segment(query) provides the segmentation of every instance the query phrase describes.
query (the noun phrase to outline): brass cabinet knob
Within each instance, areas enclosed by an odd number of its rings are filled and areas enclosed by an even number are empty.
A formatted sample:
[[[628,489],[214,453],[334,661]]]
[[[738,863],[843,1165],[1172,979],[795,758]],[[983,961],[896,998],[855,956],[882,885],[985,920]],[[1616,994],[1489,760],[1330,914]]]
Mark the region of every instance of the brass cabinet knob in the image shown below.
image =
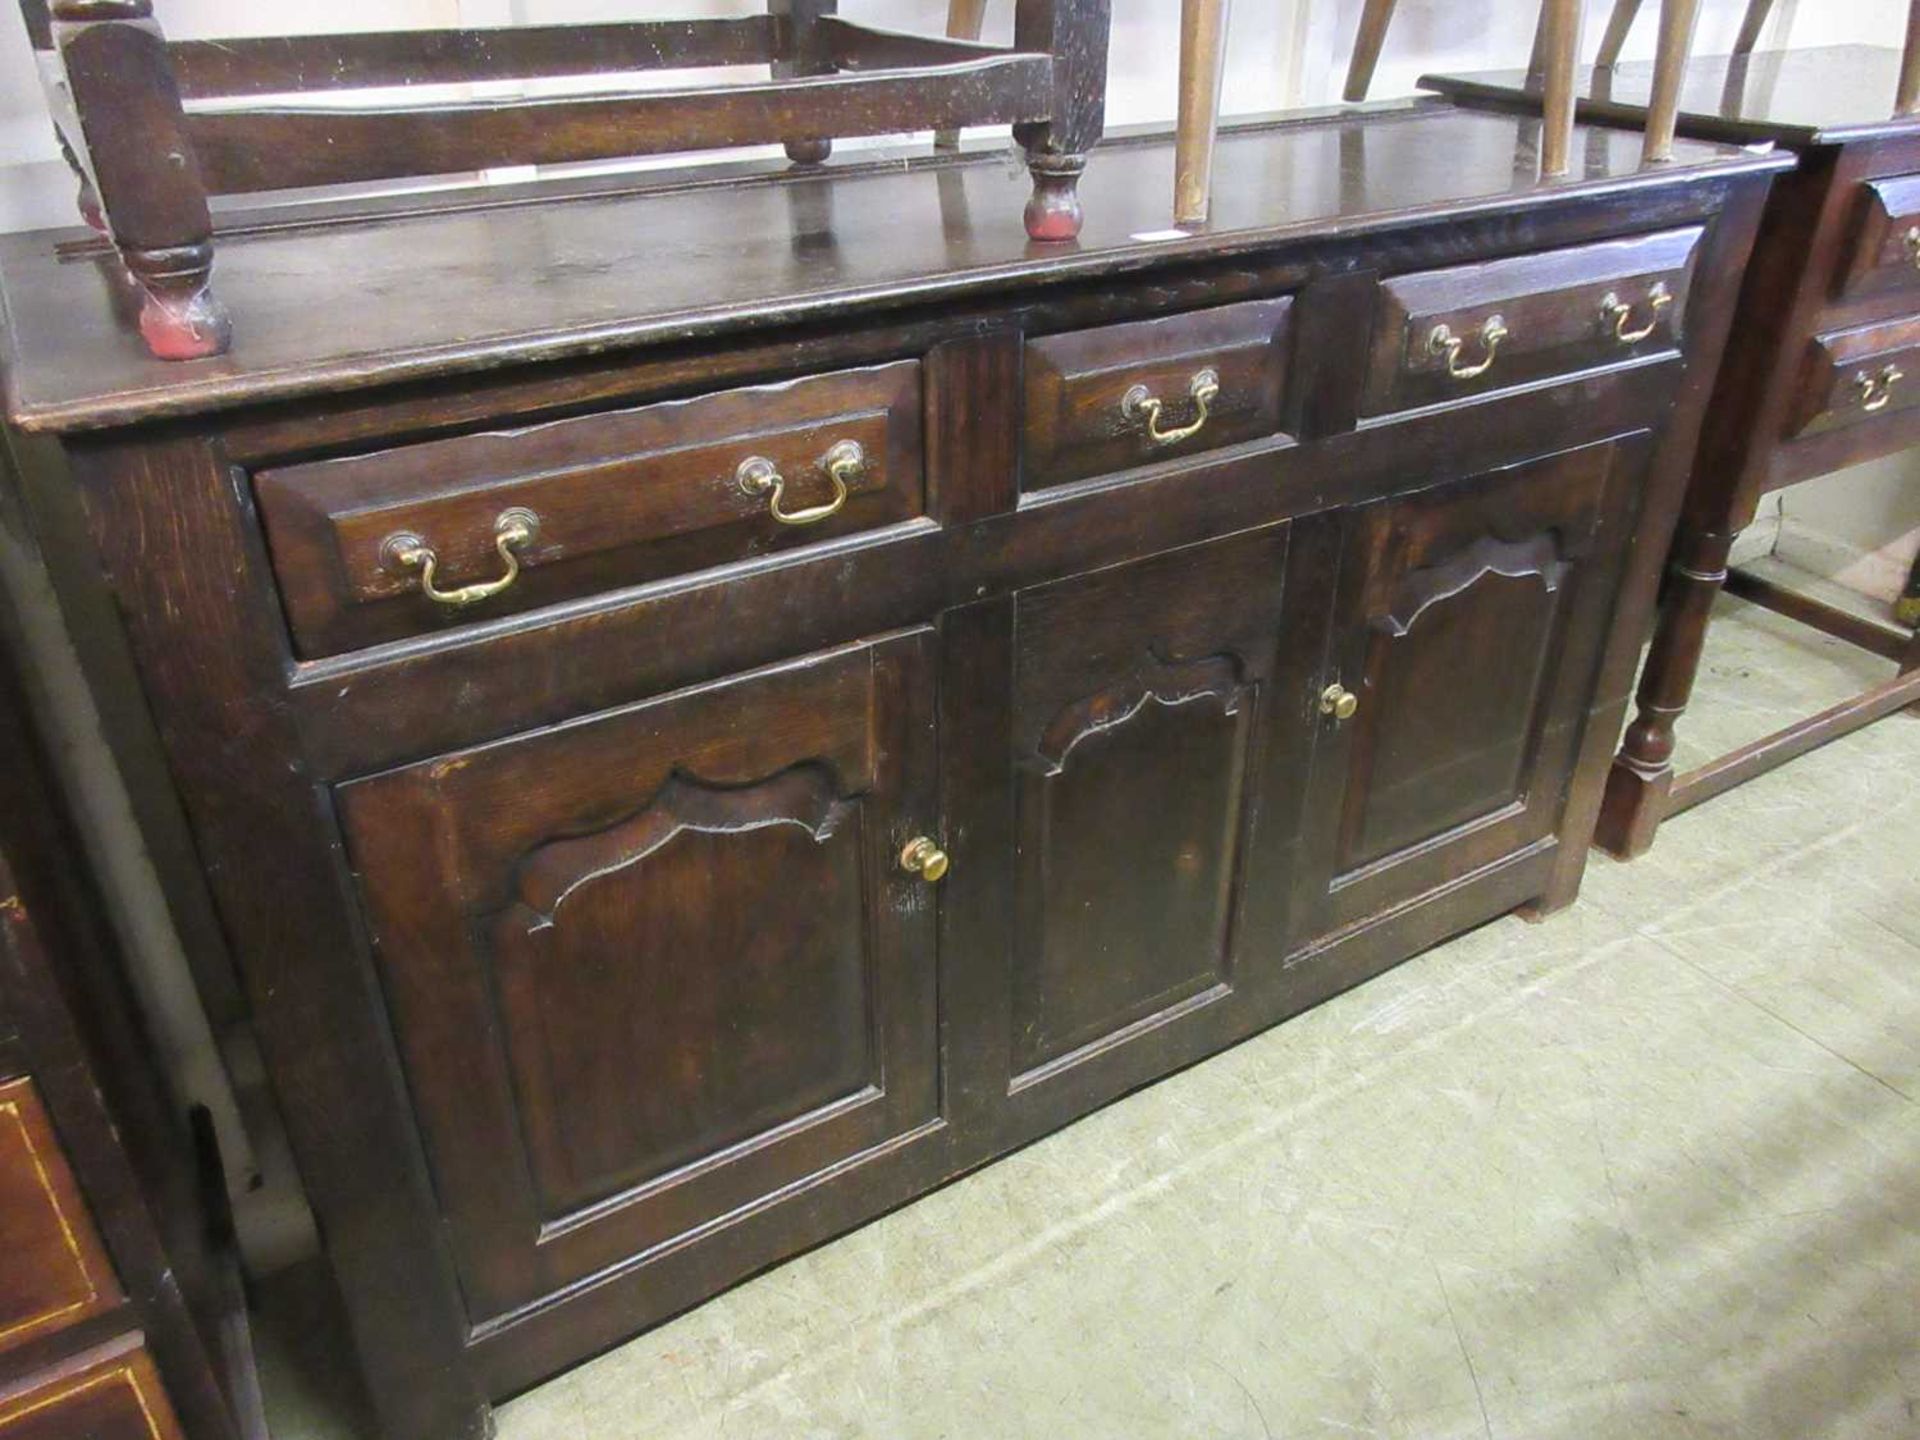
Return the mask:
[[[1359,707],[1359,698],[1339,683],[1334,683],[1324,690],[1320,699],[1320,713],[1333,717],[1337,721],[1344,722],[1354,717]]]
[[[932,839],[922,836],[909,841],[901,852],[900,861],[902,868],[930,883],[936,883],[946,875],[950,867],[950,858]]]

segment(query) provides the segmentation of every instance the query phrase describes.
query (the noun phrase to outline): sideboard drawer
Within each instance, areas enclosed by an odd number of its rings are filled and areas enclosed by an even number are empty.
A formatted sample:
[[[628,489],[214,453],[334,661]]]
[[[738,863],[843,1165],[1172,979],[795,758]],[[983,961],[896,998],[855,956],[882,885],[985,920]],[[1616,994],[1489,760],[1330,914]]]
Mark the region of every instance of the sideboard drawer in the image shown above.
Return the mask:
[[[1098,329],[1050,336],[1029,343],[1025,361],[1026,444],[1023,488],[1032,490],[1281,433],[1289,353],[1291,299],[1276,297]]]
[[[257,493],[291,627],[302,655],[323,655],[470,620],[735,561],[770,551],[915,518],[923,513],[921,366],[912,360],[265,471],[256,476]],[[436,598],[425,592],[429,559]]]
[[[1862,423],[1909,408],[1920,401],[1920,315],[1816,336],[1811,347],[1791,434],[1799,435]]]
[[[144,1347],[119,1342],[76,1369],[54,1375],[0,1401],[0,1440],[183,1440],[183,1433],[152,1361]]]
[[[1920,289],[1920,175],[1903,175],[1868,181],[1860,187],[1860,214],[1853,241],[1843,260],[1837,288],[1842,295],[1855,296],[1910,287]]]
[[[1384,280],[1361,414],[1379,415],[1674,350],[1680,346],[1694,262],[1704,231],[1692,228],[1404,275]]]
[[[122,1293],[32,1080],[21,1078],[0,1084],[0,1250],[0,1350],[9,1349],[116,1307]]]

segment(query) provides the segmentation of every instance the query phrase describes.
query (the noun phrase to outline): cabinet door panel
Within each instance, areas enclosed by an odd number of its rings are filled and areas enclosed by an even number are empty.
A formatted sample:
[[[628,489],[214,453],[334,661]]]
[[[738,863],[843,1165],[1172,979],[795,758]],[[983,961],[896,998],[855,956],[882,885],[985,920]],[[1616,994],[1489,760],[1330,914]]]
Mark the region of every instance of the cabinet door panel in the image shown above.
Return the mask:
[[[932,904],[892,860],[910,834],[932,829],[931,635],[919,631],[416,765],[342,787],[341,806],[379,949],[383,977],[474,1318],[484,1320],[754,1207],[939,1118]]]
[[[1632,486],[1622,482],[1621,466],[1640,463],[1645,446],[1638,439],[1593,446],[1367,507],[1350,517],[1328,681],[1353,692],[1359,707],[1350,718],[1323,715],[1309,797],[1321,863],[1301,867],[1295,910],[1309,940],[1352,926],[1546,839],[1558,825],[1585,714],[1584,701],[1614,598]]]
[[[969,1059],[999,1067],[982,1084],[998,1094],[1000,1134],[1009,1139],[1084,1108],[1225,1042],[1240,1016],[1241,983],[1233,959],[1266,691],[1273,680],[1287,565],[1289,529],[1277,526],[1022,591],[1010,606],[1012,693],[1001,741],[1014,852],[1005,888],[1010,908],[999,985],[978,1002],[987,1034]]]

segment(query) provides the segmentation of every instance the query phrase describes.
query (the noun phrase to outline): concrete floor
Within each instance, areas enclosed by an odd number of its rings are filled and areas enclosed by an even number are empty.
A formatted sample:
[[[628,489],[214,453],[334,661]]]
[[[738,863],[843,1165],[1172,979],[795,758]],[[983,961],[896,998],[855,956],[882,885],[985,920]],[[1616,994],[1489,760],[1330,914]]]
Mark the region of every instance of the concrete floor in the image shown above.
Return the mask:
[[[1897,716],[1670,824],[1652,858],[1627,867],[1596,858],[1582,903],[1546,926],[1495,923],[753,1282],[501,1408],[502,1440],[684,1440],[723,1436],[1090,1440],[1094,1437],[1497,1437],[1501,1439],[1920,1437],[1920,719]],[[1686,733],[1688,763],[1830,703],[1887,667],[1729,599]],[[261,1334],[270,1407],[279,1440],[350,1440],[363,1423],[315,1317],[324,1280],[308,1271],[270,1285]]]

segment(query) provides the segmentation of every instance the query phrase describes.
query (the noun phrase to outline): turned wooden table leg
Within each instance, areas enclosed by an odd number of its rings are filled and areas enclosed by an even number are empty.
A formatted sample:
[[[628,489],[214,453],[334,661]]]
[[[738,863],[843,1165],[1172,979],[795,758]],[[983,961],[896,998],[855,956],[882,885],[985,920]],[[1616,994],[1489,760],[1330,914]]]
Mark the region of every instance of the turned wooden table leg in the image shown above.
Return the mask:
[[[1387,32],[1394,16],[1397,0],[1365,0],[1364,6],[1343,94],[1345,101],[1360,102],[1367,98]]]
[[[793,78],[831,73],[832,66],[825,57],[819,34],[819,19],[836,12],[838,0],[768,0],[768,14],[786,18],[791,48],[789,58],[776,61],[771,68],[775,78]],[[788,138],[783,144],[789,159],[797,164],[819,164],[830,158],[832,139],[821,137]]]
[[[1895,110],[1896,116],[1910,116],[1920,110],[1920,0],[1910,0],[1908,23],[1905,39]]]
[[[1076,190],[1089,152],[1103,130],[1111,0],[1015,0],[1015,48],[1048,52],[1054,59],[1054,101],[1052,117],[1044,123],[1015,126],[1015,137],[1026,151],[1035,186],[1025,212],[1026,231],[1035,242],[1066,242],[1077,238],[1085,216]]]
[[[978,41],[983,33],[987,0],[950,0],[946,32],[948,38]],[[958,150],[962,132],[954,129],[935,131],[935,149],[947,151]]]
[[[1726,566],[1736,532],[1682,532],[1676,539],[1665,596],[1636,696],[1637,712],[1609,774],[1596,837],[1596,844],[1620,859],[1633,859],[1649,849],[1661,822],[1674,779],[1675,728],[1690,699],[1703,652],[1712,606],[1726,579]]]
[[[211,214],[162,34],[152,17],[150,0],[57,0],[51,9],[52,32],[74,101],[79,130],[108,230],[143,294],[139,328],[152,354],[162,359],[191,359],[223,353],[231,341],[231,321],[209,288],[213,255]]]
[[[1645,130],[1642,159],[1644,164],[1661,164],[1671,161],[1677,122],[1679,97],[1692,47],[1698,11],[1697,0],[1662,0],[1659,38]]]
[[[1576,99],[1575,79],[1581,15],[1580,0],[1544,0],[1540,49],[1542,58],[1543,116],[1541,146],[1541,170],[1545,177],[1558,177],[1570,170]]]
[[[1757,45],[1761,32],[1771,15],[1773,0],[1750,0],[1733,47],[1733,55],[1747,55],[1752,53]]]
[[[1616,65],[1641,8],[1642,0],[1617,0],[1608,20],[1595,61],[1595,69],[1611,69]]]
[[[1216,145],[1224,62],[1224,44],[1228,18],[1228,0],[1183,0],[1179,82],[1174,219],[1176,225],[1204,224],[1210,211],[1213,161]]]

